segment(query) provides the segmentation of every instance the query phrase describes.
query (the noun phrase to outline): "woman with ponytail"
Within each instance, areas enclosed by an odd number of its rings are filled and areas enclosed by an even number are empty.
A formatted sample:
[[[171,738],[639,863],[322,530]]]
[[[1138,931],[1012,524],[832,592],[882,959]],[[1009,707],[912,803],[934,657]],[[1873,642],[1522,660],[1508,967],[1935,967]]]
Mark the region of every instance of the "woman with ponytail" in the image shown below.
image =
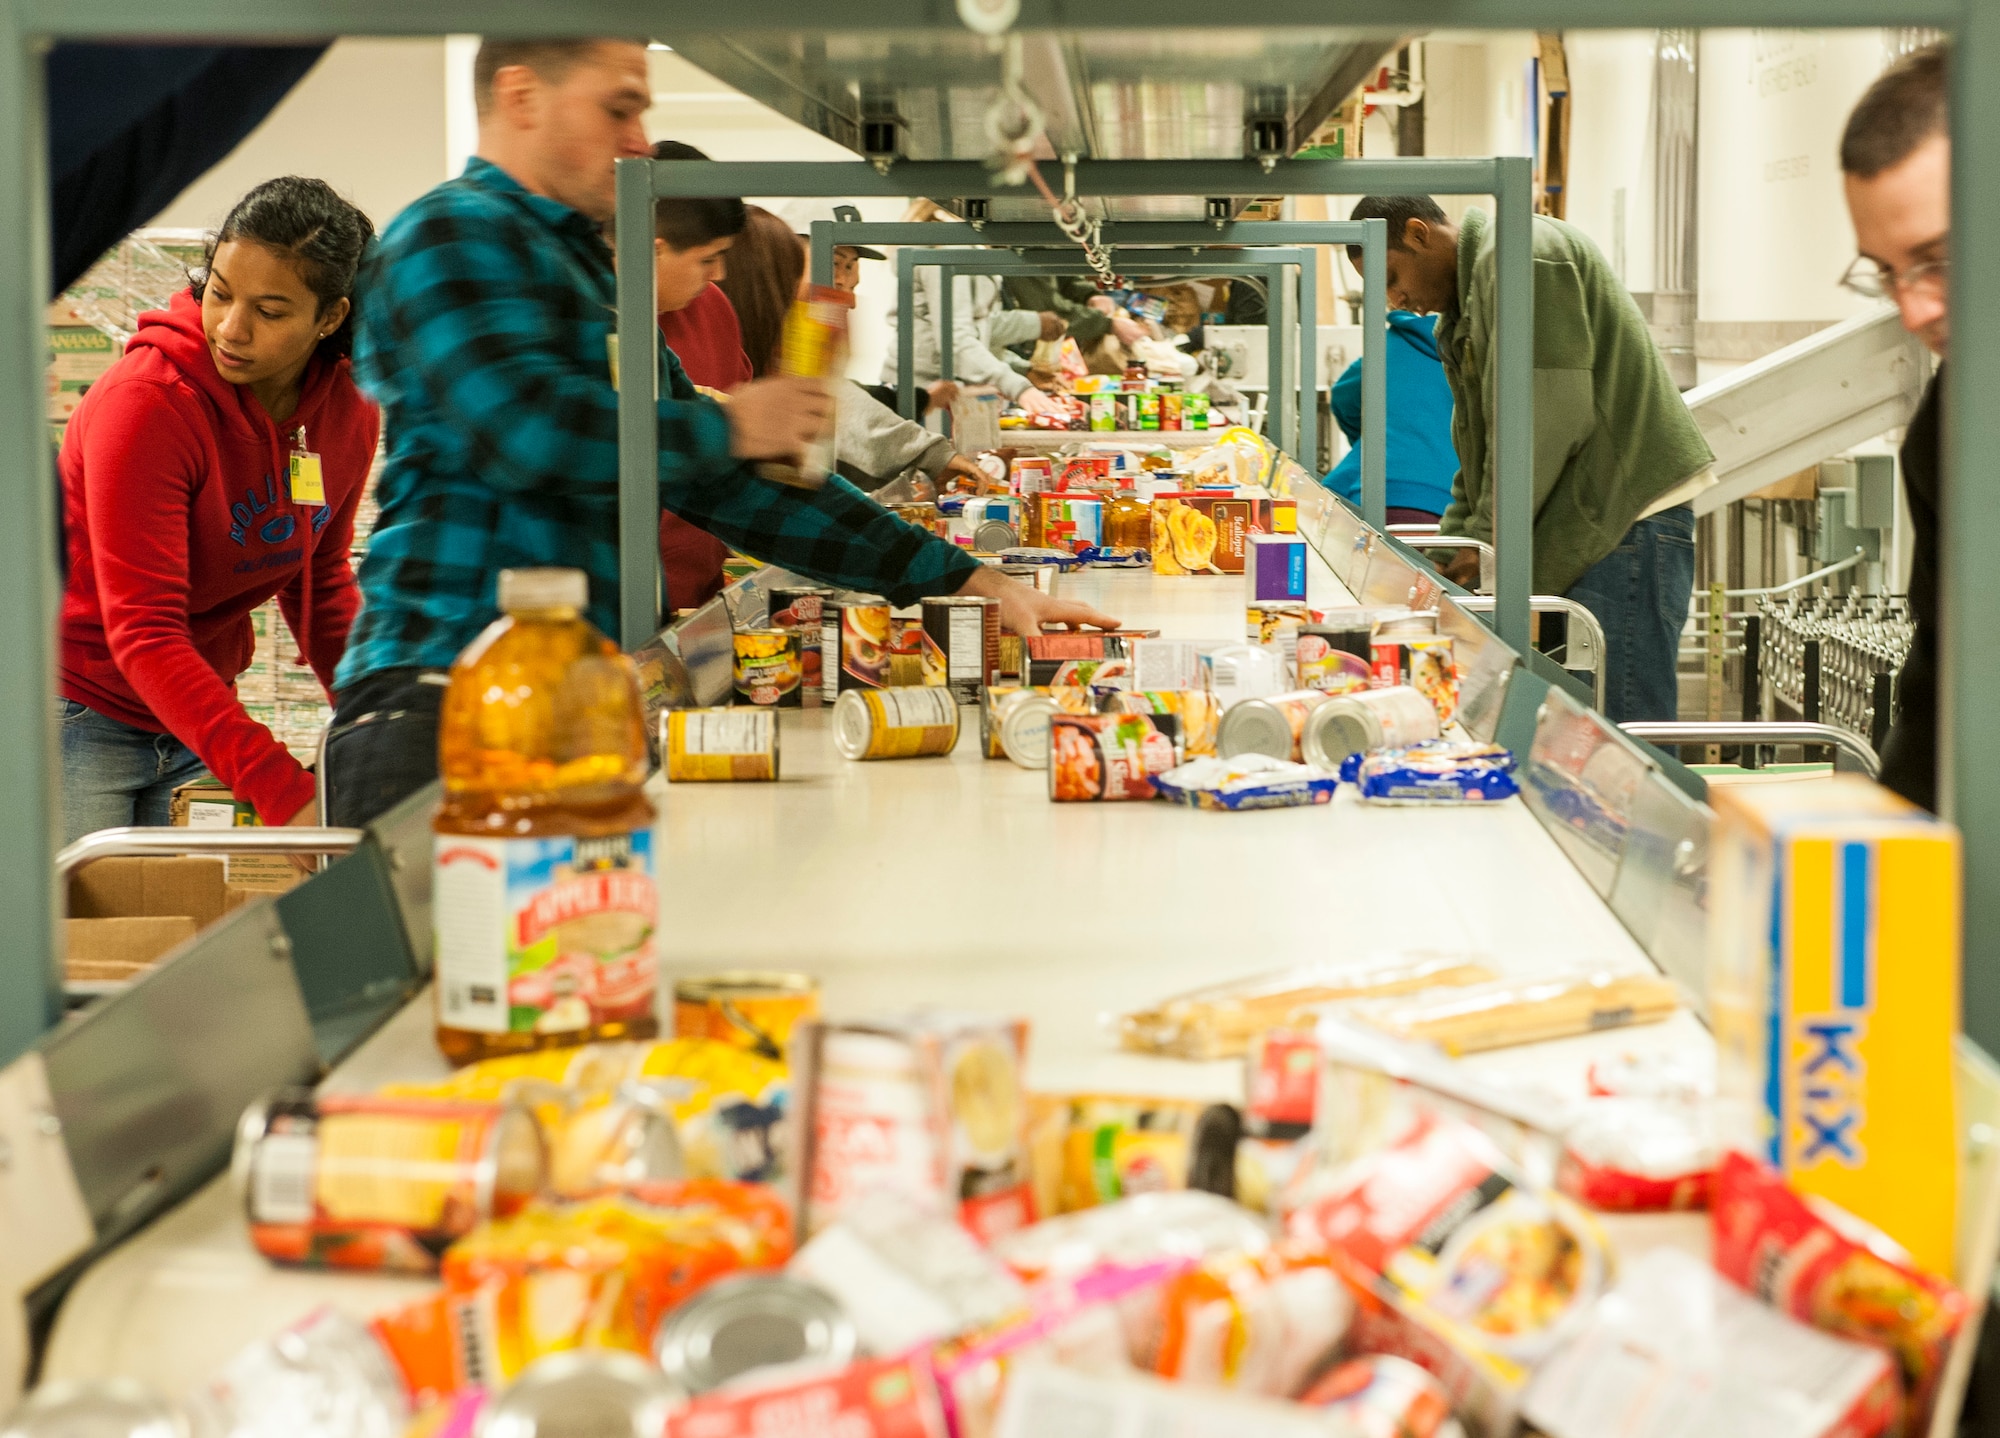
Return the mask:
[[[122,358],[91,387],[67,426],[59,461],[70,561],[61,614],[59,708],[66,843],[102,827],[167,824],[172,789],[210,771],[271,825],[318,823],[312,777],[236,697],[233,686],[254,655],[251,612],[275,594],[303,658],[329,686],[360,600],[348,559],[357,507],[377,444],[378,415],[352,382],[346,351],[354,326],[353,276],[374,230],[368,218],[320,180],[286,176],[259,185],[240,200],[208,243],[205,264],[165,310],[144,314]]]

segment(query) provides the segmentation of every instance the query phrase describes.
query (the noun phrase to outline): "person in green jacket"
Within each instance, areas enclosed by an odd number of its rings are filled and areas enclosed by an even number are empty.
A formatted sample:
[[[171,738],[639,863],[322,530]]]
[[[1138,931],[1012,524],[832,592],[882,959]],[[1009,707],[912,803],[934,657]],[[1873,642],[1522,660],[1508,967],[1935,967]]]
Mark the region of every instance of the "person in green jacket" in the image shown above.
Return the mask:
[[[1671,379],[1638,307],[1596,247],[1578,228],[1538,215],[1532,221],[1534,264],[1534,592],[1566,595],[1589,608],[1606,631],[1607,716],[1617,722],[1678,718],[1676,664],[1694,578],[1694,496],[1714,483],[1713,455]],[[1364,197],[1351,218],[1388,221],[1387,296],[1390,307],[1439,315],[1435,337],[1453,397],[1452,439],[1460,463],[1442,531],[1491,542],[1493,532],[1497,290],[1496,227],[1476,208],[1456,228],[1429,196]],[[1477,557],[1468,551],[1445,572],[1461,584],[1477,575]]]

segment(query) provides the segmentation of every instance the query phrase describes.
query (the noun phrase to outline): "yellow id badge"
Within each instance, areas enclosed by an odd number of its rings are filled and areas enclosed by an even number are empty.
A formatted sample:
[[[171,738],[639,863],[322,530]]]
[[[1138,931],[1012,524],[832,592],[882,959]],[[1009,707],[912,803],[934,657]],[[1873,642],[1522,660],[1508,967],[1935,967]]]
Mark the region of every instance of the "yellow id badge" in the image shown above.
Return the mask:
[[[290,501],[298,504],[325,505],[325,498],[320,456],[310,452],[295,452],[290,455],[289,472]]]

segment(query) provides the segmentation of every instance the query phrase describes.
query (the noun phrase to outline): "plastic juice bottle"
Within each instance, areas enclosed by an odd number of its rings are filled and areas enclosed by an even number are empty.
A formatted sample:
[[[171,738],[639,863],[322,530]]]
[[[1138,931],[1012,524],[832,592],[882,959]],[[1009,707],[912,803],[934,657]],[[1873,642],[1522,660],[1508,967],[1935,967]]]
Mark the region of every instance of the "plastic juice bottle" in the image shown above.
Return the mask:
[[[454,1064],[547,1047],[653,1035],[657,915],[652,805],[641,789],[648,767],[642,706],[632,663],[585,619],[587,577],[576,569],[503,570],[498,589],[502,614],[454,662],[440,720],[440,763],[445,793],[435,824],[434,906],[438,1043]]]

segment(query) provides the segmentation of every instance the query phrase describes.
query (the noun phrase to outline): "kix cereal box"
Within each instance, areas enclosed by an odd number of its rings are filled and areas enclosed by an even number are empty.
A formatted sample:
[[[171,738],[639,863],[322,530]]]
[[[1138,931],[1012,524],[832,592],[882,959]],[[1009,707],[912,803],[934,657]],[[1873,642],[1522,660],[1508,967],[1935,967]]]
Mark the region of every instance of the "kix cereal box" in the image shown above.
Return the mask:
[[[1884,1230],[1932,1273],[1952,1272],[1958,1163],[1951,1051],[1960,1020],[1960,849],[1958,831],[1865,779],[1839,775],[1821,782],[1710,788],[1717,817],[1710,869],[1709,975],[1723,1135],[1731,1145],[1767,1158],[1801,1194],[1818,1195]]]

